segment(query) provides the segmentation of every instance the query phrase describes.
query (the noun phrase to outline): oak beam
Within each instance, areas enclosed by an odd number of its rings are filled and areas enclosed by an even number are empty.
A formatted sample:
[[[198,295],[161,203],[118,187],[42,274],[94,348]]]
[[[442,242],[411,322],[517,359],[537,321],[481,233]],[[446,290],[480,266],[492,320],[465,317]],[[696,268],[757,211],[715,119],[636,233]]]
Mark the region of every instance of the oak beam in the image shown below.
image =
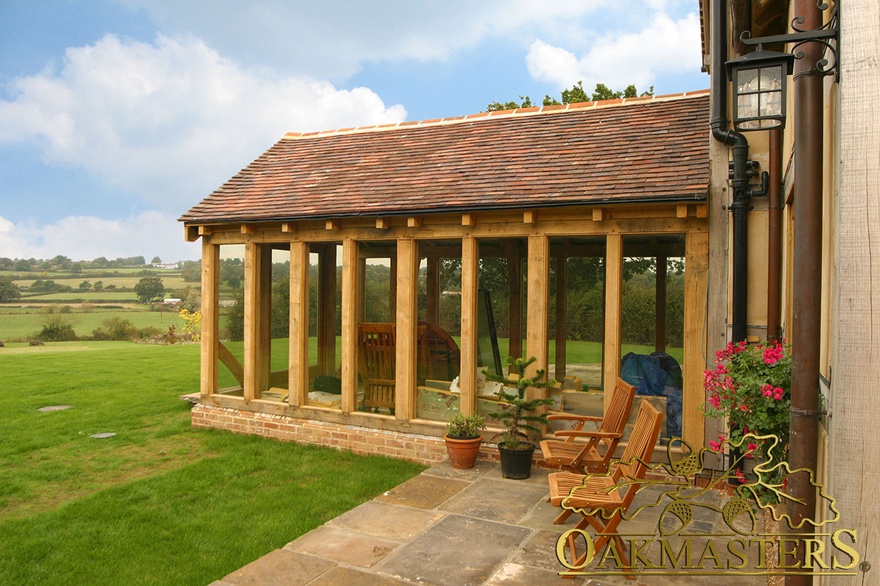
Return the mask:
[[[568,323],[566,318],[567,300],[567,258],[563,255],[556,257],[556,294],[555,339],[555,367],[554,378],[560,381],[564,379],[566,372],[566,351]]]
[[[290,326],[289,339],[288,402],[294,407],[306,404],[309,385],[309,261],[309,245],[301,241],[293,241],[290,246],[290,295],[289,304]]]
[[[356,410],[357,394],[358,390],[357,355],[357,332],[363,293],[362,288],[362,283],[359,277],[361,262],[358,253],[358,243],[352,239],[344,239],[343,243],[342,260],[342,290],[341,309],[342,313],[341,346],[341,385],[342,391],[341,410],[346,413],[350,413]]]
[[[603,390],[608,391],[613,389],[620,371],[621,347],[621,322],[623,255],[622,234],[608,234],[606,242],[605,307],[605,322],[603,368]],[[603,397],[606,409],[611,398],[612,392],[605,392]]]
[[[655,352],[666,352],[667,319],[667,256],[656,255],[655,303]]]
[[[550,267],[549,238],[545,235],[531,235],[528,239],[527,285],[527,352],[530,357],[534,356],[537,360],[529,368],[525,376],[534,376],[536,370],[540,368],[547,369],[549,359],[549,283]]]
[[[267,268],[271,278],[271,249],[265,245],[247,242],[245,246],[244,321],[244,368],[243,395],[245,402],[260,398],[262,390],[267,389],[269,374],[268,361],[272,358],[269,354],[269,308],[266,303],[271,303],[271,289],[265,281]]]
[[[428,322],[435,325],[439,325],[440,307],[440,259],[436,256],[427,257],[426,278],[426,318]]]
[[[477,239],[471,236],[466,236],[462,240],[461,299],[461,338],[460,407],[461,413],[466,415],[474,413],[476,409],[476,371],[478,367],[477,358],[478,312],[479,262],[479,248]]]
[[[411,239],[402,239],[397,241],[396,284],[396,310],[395,403],[395,415],[397,419],[408,420],[415,417],[415,404],[417,373],[417,332],[418,310],[417,294],[418,290],[418,262],[417,243]]]
[[[509,306],[509,339],[508,356],[522,357],[523,353],[522,343],[524,338],[523,325],[523,259],[520,246],[518,241],[505,241],[503,245],[508,264]],[[503,365],[505,362],[507,357],[503,357]]]
[[[706,398],[703,387],[704,343],[705,339],[707,314],[706,299],[708,284],[709,244],[709,235],[704,233],[687,234],[685,268],[684,332],[683,367],[682,427],[683,437],[691,445],[699,445],[703,442],[705,421],[700,408]]]
[[[337,322],[336,308],[337,274],[336,268],[337,262],[336,245],[331,243],[321,247],[318,257],[317,324],[317,338],[318,366],[320,374],[327,375],[334,375],[336,368],[336,328]]]
[[[203,398],[216,393],[219,387],[219,303],[219,288],[220,284],[219,273],[219,246],[212,244],[210,238],[206,236],[202,241],[201,294],[201,310],[202,318],[201,322],[200,361],[200,394]]]

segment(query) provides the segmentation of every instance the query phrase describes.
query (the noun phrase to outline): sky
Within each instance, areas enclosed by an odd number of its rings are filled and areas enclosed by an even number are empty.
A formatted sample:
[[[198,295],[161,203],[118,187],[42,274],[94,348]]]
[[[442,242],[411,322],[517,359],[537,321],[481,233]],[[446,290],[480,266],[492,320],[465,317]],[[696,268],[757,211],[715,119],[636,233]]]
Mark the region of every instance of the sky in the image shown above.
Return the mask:
[[[0,0],[0,257],[48,259],[60,254],[75,260],[140,256],[171,262],[199,259],[200,244],[185,242],[180,216],[289,132],[303,132],[465,115],[485,111],[489,102],[507,102],[528,95],[538,105],[546,94],[560,100],[560,93],[580,80],[589,91],[599,82],[619,91],[632,84],[660,95],[708,88],[710,78],[702,72],[697,0],[567,0],[559,3],[534,0],[237,0]]]

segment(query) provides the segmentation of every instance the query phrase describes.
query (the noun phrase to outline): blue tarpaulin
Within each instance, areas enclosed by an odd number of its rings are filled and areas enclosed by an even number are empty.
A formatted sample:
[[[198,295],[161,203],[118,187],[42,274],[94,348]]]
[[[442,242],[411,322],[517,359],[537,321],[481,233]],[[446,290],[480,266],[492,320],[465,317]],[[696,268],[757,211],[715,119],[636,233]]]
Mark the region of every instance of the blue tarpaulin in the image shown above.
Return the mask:
[[[682,403],[682,377],[680,365],[673,357],[664,353],[656,352],[649,355],[643,354],[628,353],[622,358],[621,376],[626,382],[636,387],[636,393],[642,395],[662,396],[666,397],[666,406],[667,432],[670,437],[681,437]]]

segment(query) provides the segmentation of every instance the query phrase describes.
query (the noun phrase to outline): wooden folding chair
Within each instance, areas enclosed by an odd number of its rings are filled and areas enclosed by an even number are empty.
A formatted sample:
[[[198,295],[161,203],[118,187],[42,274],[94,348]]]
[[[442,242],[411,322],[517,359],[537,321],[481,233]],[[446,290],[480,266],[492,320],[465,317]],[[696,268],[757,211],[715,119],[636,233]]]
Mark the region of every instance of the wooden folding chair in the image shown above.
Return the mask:
[[[585,529],[588,525],[597,530],[597,536],[594,543],[596,553],[601,551],[610,540],[614,540],[625,567],[630,565],[622,538],[616,533],[616,529],[640,488],[640,484],[632,481],[644,478],[658,438],[663,415],[643,398],[633,430],[621,460],[612,462],[609,473],[598,475],[582,475],[566,472],[549,474],[550,502],[555,506],[561,506],[563,510],[553,523],[562,523],[573,511],[582,514],[582,520],[577,524],[577,529]],[[584,563],[586,554],[577,555],[575,534],[571,535],[568,546],[571,560],[577,566]]]
[[[395,324],[389,323],[360,323],[358,329],[358,362],[360,375],[363,380],[364,390],[363,408],[368,409],[388,408],[393,415],[395,404]]]
[[[600,417],[572,414],[556,414],[547,416],[549,421],[576,421],[574,429],[556,431],[554,436],[567,438],[565,440],[547,439],[540,442],[543,457],[548,465],[577,473],[596,472],[604,472],[613,456],[618,443],[621,439],[631,409],[635,394],[635,387],[618,378],[604,417]],[[598,430],[583,429],[584,424],[589,422],[596,423]],[[586,441],[577,441],[577,438],[586,438]],[[605,447],[600,452],[600,446]]]

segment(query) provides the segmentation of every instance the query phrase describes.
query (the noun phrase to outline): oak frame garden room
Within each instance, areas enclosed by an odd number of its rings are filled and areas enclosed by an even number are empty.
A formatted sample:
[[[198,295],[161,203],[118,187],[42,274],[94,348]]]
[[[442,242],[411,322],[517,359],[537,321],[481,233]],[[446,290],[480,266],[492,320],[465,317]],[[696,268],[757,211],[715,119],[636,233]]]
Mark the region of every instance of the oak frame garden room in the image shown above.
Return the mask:
[[[530,356],[559,383],[546,393],[559,398],[553,409],[600,413],[627,354],[664,353],[680,364],[678,423],[664,422],[667,436],[681,435],[693,445],[703,444],[703,380],[709,252],[708,192],[709,188],[708,93],[695,93],[485,113],[465,117],[302,134],[290,133],[182,217],[188,241],[202,241],[202,335],[200,400],[193,412],[193,423],[429,462],[442,459],[445,422],[456,410],[465,414],[503,409],[478,371],[503,369],[506,356]],[[221,258],[243,255],[243,341],[228,341],[221,330]],[[624,308],[641,304],[649,318],[623,319]]]

